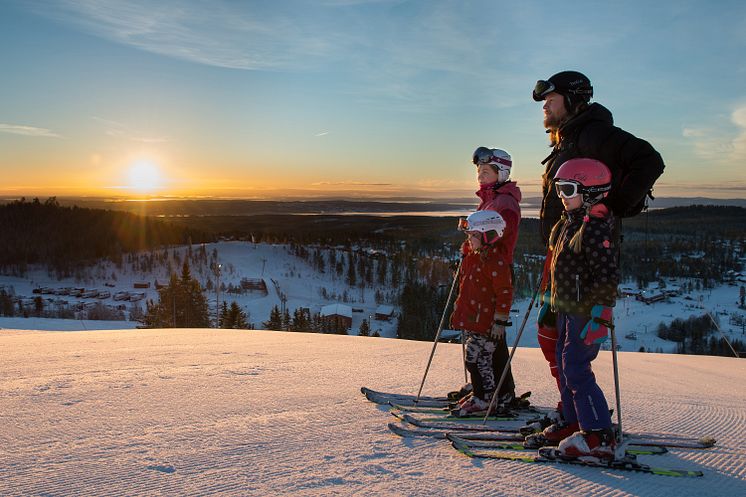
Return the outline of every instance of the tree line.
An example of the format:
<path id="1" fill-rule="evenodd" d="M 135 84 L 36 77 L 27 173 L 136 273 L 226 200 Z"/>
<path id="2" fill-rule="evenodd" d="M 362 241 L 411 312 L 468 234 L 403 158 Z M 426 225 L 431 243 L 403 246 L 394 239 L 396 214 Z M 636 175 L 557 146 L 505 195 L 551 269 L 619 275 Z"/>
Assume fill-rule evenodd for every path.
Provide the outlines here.
<path id="1" fill-rule="evenodd" d="M 734 356 L 731 346 L 742 357 L 746 357 L 746 343 L 736 339 L 731 341 L 729 346 L 725 338 L 718 336 L 712 336 L 718 325 L 717 318 L 712 318 L 708 314 L 700 316 L 692 316 L 686 319 L 678 318 L 673 320 L 670 324 L 660 323 L 657 330 L 657 334 L 660 338 L 677 343 L 677 353 L 682 354 L 728 356 Z"/>
<path id="2" fill-rule="evenodd" d="M 61 206 L 54 196 L 42 202 L 38 198 L 28 201 L 24 198 L 0 206 L 0 231 L 3 235 L 0 247 L 0 271 L 23 276 L 30 264 L 45 264 L 64 276 L 70 276 L 78 265 L 104 258 L 120 258 L 122 254 L 193 241 L 209 241 L 212 237 L 191 228 L 179 226 L 154 219 L 116 211 Z"/>

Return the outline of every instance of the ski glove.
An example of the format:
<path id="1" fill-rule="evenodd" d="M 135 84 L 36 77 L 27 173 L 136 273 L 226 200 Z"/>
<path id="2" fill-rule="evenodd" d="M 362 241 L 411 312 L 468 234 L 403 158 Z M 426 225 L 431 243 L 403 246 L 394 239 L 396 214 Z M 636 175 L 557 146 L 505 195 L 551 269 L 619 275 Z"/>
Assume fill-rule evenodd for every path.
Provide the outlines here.
<path id="1" fill-rule="evenodd" d="M 506 326 L 512 326 L 512 322 L 510 321 L 509 317 L 504 318 L 497 318 L 493 324 L 489 332 L 490 339 L 497 341 L 501 340 L 505 338 L 506 330 Z"/>
<path id="2" fill-rule="evenodd" d="M 539 309 L 537 317 L 537 321 L 538 327 L 548 327 L 552 328 L 556 326 L 556 313 L 551 310 L 550 305 L 551 296 L 548 290 L 541 299 L 541 305 Z"/>
<path id="3" fill-rule="evenodd" d="M 591 318 L 580 333 L 580 337 L 586 345 L 600 344 L 607 340 L 609 334 L 609 330 L 613 328 L 613 308 L 601 305 L 594 305 L 591 310 Z"/>
<path id="4" fill-rule="evenodd" d="M 489 334 L 490 338 L 497 341 L 502 339 L 505 335 L 505 326 L 500 325 L 496 323 L 492 325 Z"/>

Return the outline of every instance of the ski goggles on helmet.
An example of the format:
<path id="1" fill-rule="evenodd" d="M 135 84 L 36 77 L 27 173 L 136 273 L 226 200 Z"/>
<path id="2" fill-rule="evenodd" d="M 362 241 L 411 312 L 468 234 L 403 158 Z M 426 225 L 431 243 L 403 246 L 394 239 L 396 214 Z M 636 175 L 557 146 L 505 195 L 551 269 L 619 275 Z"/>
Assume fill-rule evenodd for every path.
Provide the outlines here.
<path id="1" fill-rule="evenodd" d="M 460 218 L 458 222 L 458 230 L 464 232 L 468 236 L 472 236 L 481 237 L 482 243 L 489 245 L 494 243 L 500 238 L 500 234 L 495 230 L 489 230 L 484 232 L 477 230 L 473 229 L 469 224 L 468 219 L 464 218 Z"/>
<path id="2" fill-rule="evenodd" d="M 564 87 L 560 90 L 558 90 L 555 84 L 548 80 L 538 80 L 533 91 L 533 99 L 538 102 L 543 100 L 549 93 L 554 92 L 566 95 L 569 94 L 584 97 L 585 100 L 589 100 L 593 95 L 593 91 L 592 87 L 582 88 L 584 87 L 573 89 Z"/>
<path id="3" fill-rule="evenodd" d="M 575 197 L 581 193 L 579 184 L 575 182 L 569 181 L 556 181 L 555 186 L 556 192 L 559 197 L 568 199 Z"/>
<path id="4" fill-rule="evenodd" d="M 484 147 L 479 147 L 473 154 L 472 162 L 476 165 L 485 164 L 498 164 L 498 168 L 501 165 L 510 168 L 512 165 L 512 161 L 501 157 L 494 156 L 492 150 L 488 148 Z"/>
<path id="5" fill-rule="evenodd" d="M 473 236 L 481 239 L 481 242 L 486 245 L 490 245 L 498 241 L 500 237 L 496 230 L 492 230 L 484 232 L 468 230 L 469 231 L 465 231 L 466 235 L 470 237 Z"/>
<path id="6" fill-rule="evenodd" d="M 593 195 L 603 193 L 610 190 L 610 184 L 591 186 L 586 187 L 577 182 L 568 180 L 557 180 L 555 183 L 556 192 L 559 197 L 569 199 L 581 194 Z"/>
<path id="7" fill-rule="evenodd" d="M 533 99 L 536 101 L 541 101 L 550 93 L 556 90 L 555 85 L 551 81 L 543 80 L 538 80 L 533 91 Z"/>

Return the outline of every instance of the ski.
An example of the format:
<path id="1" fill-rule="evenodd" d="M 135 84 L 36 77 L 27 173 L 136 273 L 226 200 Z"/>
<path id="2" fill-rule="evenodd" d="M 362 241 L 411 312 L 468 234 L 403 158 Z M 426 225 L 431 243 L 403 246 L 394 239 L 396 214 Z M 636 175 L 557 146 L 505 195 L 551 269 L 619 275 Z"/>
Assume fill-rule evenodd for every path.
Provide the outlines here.
<path id="1" fill-rule="evenodd" d="M 416 405 L 410 405 L 406 403 L 401 403 L 393 400 L 388 402 L 392 407 L 401 411 L 416 413 L 433 414 L 447 414 L 456 407 L 455 403 L 444 406 L 423 404 L 419 403 Z M 551 409 L 539 407 L 529 406 L 520 408 L 511 408 L 507 410 L 498 410 L 497 412 L 501 414 L 506 412 L 513 413 L 517 415 L 532 415 L 537 418 L 544 415 Z"/>
<path id="2" fill-rule="evenodd" d="M 442 406 L 433 406 L 411 405 L 404 404 L 393 401 L 390 401 L 389 404 L 394 409 L 405 412 L 419 413 L 430 414 L 449 414 L 452 405 Z"/>
<path id="3" fill-rule="evenodd" d="M 439 414 L 421 413 L 417 413 L 402 411 L 397 410 L 399 409 L 392 409 L 391 412 L 394 416 L 399 417 L 396 413 L 405 414 L 409 415 L 412 419 L 416 419 L 421 422 L 437 422 L 444 421 L 462 423 L 481 423 L 484 419 L 485 415 L 478 415 L 458 416 L 445 412 Z M 508 413 L 488 417 L 488 421 L 515 421 L 520 420 L 517 414 Z"/>
<path id="4" fill-rule="evenodd" d="M 635 445 L 646 446 L 662 446 L 670 448 L 701 449 L 707 449 L 713 447 L 716 442 L 714 438 L 710 437 L 704 437 L 697 439 L 668 439 L 664 437 L 646 437 L 631 433 L 629 434 L 625 433 L 626 441 Z"/>
<path id="5" fill-rule="evenodd" d="M 391 414 L 403 421 L 422 428 L 449 430 L 480 431 L 497 431 L 518 433 L 518 428 L 515 424 L 511 426 L 502 424 L 498 421 L 492 420 L 488 420 L 485 424 L 481 418 L 477 419 L 462 418 L 446 419 L 441 417 L 434 421 L 427 421 L 405 412 L 391 411 Z M 516 421 L 514 418 L 510 420 Z"/>
<path id="6" fill-rule="evenodd" d="M 439 397 L 427 396 L 421 396 L 419 400 L 415 404 L 416 395 L 400 394 L 382 392 L 370 389 L 366 387 L 361 387 L 361 391 L 369 401 L 379 404 L 388 405 L 392 402 L 402 405 L 410 406 L 433 407 L 442 407 L 447 408 L 449 405 L 449 400 L 444 396 Z"/>
<path id="7" fill-rule="evenodd" d="M 505 441 L 477 439 L 473 439 L 452 433 L 448 432 L 445 435 L 448 440 L 466 445 L 472 448 L 481 449 L 513 450 L 520 451 L 535 451 L 536 449 L 526 447 L 523 443 L 519 442 L 509 443 Z M 627 455 L 660 455 L 665 454 L 669 451 L 666 447 L 652 445 L 644 446 L 633 444 L 627 444 L 626 449 Z"/>
<path id="8" fill-rule="evenodd" d="M 404 423 L 388 423 L 388 428 L 395 434 L 405 438 L 418 437 L 427 437 L 439 439 L 446 439 L 447 434 L 452 433 L 448 430 L 421 428 Z M 460 438 L 471 440 L 499 441 L 518 442 L 524 442 L 524 437 L 516 433 L 486 432 L 464 432 L 460 434 Z"/>
<path id="9" fill-rule="evenodd" d="M 682 435 L 662 433 L 632 432 L 625 432 L 625 441 L 637 445 L 651 445 L 664 446 L 670 448 L 697 449 L 706 449 L 712 447 L 716 444 L 716 440 L 709 436 L 696 437 Z M 400 412 L 397 417 L 420 428 L 453 431 L 513 432 L 517 432 L 523 427 L 516 427 L 512 424 L 507 425 L 494 421 L 489 421 L 485 424 L 477 423 L 477 426 L 472 426 L 467 422 L 455 420 L 443 420 L 427 421 L 418 419 L 414 416 L 404 417 L 407 412 Z M 372 401 L 380 404 L 389 405 L 393 402 L 398 405 L 402 405 L 408 402 L 412 404 L 416 396 L 403 394 L 396 394 L 381 392 L 362 387 L 361 392 Z M 448 406 L 448 401 L 444 397 L 422 397 L 416 406 L 432 408 Z M 427 403 L 431 403 L 428 407 Z"/>
<path id="10" fill-rule="evenodd" d="M 542 448 L 539 453 L 525 454 L 513 451 L 475 448 L 458 441 L 451 441 L 454 448 L 463 454 L 470 457 L 519 461 L 533 463 L 556 463 L 625 471 L 641 472 L 650 474 L 677 477 L 704 477 L 704 472 L 663 467 L 655 467 L 637 462 L 633 456 L 620 461 L 607 461 L 580 459 L 567 459 L 560 457 L 556 449 Z"/>
<path id="11" fill-rule="evenodd" d="M 457 434 L 447 430 L 426 429 L 414 427 L 407 427 L 405 423 L 389 423 L 388 428 L 395 434 L 405 438 L 420 437 L 440 439 L 457 440 L 473 448 L 481 448 L 526 451 L 535 450 L 523 446 L 524 438 L 518 434 L 494 432 L 465 432 Z M 627 453 L 635 455 L 657 455 L 664 454 L 669 451 L 664 447 L 652 445 L 646 446 L 632 444 L 627 447 Z"/>

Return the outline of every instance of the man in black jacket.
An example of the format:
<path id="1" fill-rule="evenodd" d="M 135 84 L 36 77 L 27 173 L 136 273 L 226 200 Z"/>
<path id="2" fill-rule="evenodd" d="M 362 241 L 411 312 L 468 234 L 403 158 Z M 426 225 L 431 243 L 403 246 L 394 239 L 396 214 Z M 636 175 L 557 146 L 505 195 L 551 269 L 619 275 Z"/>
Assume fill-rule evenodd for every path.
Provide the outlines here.
<path id="1" fill-rule="evenodd" d="M 555 194 L 552 182 L 557 169 L 567 160 L 577 157 L 593 158 L 602 162 L 610 168 L 613 180 L 611 192 L 602 202 L 618 218 L 633 216 L 642 210 L 646 196 L 651 190 L 654 182 L 663 172 L 664 164 L 660 154 L 647 142 L 613 125 L 613 118 L 610 111 L 598 103 L 589 104 L 594 92 L 590 81 L 584 74 L 574 71 L 564 71 L 554 75 L 547 80 L 538 81 L 533 92 L 534 101 L 544 101 L 544 125 L 550 135 L 552 152 L 542 163 L 545 167 L 542 192 L 543 196 L 540 214 L 542 236 L 546 244 L 552 228 L 560 218 L 563 208 L 560 198 Z"/>

